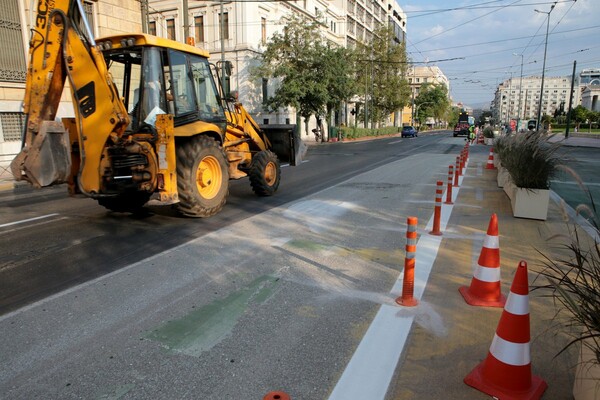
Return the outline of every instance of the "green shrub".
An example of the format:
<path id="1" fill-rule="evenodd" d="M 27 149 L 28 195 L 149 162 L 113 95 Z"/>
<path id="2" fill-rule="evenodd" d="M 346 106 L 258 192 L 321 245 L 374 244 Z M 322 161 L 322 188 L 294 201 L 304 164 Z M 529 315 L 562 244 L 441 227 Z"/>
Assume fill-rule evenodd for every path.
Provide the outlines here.
<path id="1" fill-rule="evenodd" d="M 342 138 L 353 139 L 364 137 L 377 136 L 382 136 L 395 134 L 399 132 L 401 128 L 391 126 L 393 127 L 387 127 L 375 129 L 371 129 L 348 127 L 341 127 L 340 130 L 342 134 Z"/>

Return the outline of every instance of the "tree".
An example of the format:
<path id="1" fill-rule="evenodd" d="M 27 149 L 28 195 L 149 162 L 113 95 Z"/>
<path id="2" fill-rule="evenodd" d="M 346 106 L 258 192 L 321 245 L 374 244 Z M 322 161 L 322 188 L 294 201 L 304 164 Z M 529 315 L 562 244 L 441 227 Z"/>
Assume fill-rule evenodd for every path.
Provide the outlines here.
<path id="1" fill-rule="evenodd" d="M 483 111 L 479 118 L 479 125 L 483 126 L 492 121 L 493 115 L 491 111 Z"/>
<path id="2" fill-rule="evenodd" d="M 393 31 L 388 27 L 382 26 L 374 32 L 371 42 L 359 43 L 356 52 L 357 56 L 356 77 L 357 84 L 363 86 L 359 89 L 364 93 L 368 112 L 367 118 L 373 122 L 382 123 L 390 114 L 407 105 L 410 98 L 410 87 L 406 78 L 408 68 L 408 64 L 404 42 L 400 43 L 395 43 Z"/>
<path id="3" fill-rule="evenodd" d="M 448 110 L 450 106 L 450 102 L 448 98 L 448 94 L 446 86 L 437 84 L 425 84 L 422 85 L 418 95 L 415 99 L 415 106 L 418 111 L 417 119 L 420 123 L 430 116 L 434 117 L 436 121 L 439 121 L 445 119 Z"/>
<path id="4" fill-rule="evenodd" d="M 288 19 L 282 32 L 275 33 L 267 42 L 265 51 L 257 57 L 260 65 L 251 72 L 254 78 L 277 78 L 280 83 L 273 96 L 268 99 L 265 105 L 271 111 L 287 106 L 294 107 L 299 115 L 308 123 L 309 118 L 314 115 L 319 118 L 329 114 L 344 100 L 350 97 L 353 93 L 351 56 L 347 50 L 328 43 L 321 35 L 319 21 L 292 14 Z"/>
<path id="5" fill-rule="evenodd" d="M 589 111 L 587 109 L 580 105 L 578 105 L 578 106 L 572 109 L 571 112 L 571 120 L 575 121 L 576 125 L 576 128 L 579 130 L 581 123 L 583 123 L 588 119 L 588 115 Z"/>

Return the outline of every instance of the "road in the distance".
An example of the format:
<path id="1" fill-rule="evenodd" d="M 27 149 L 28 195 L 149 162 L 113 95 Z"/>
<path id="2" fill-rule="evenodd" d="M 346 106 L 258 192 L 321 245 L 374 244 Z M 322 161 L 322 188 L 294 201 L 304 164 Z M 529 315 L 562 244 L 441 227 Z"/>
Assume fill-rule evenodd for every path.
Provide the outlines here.
<path id="1" fill-rule="evenodd" d="M 368 141 L 311 145 L 304 163 L 300 166 L 283 168 L 280 188 L 275 196 L 264 198 L 254 196 L 247 179 L 231 182 L 229 199 L 222 213 L 207 219 L 180 218 L 170 207 L 147 206 L 148 214 L 141 217 L 108 212 L 91 199 L 74 199 L 67 196 L 63 188 L 50 188 L 32 192 L 27 190 L 11 194 L 0 194 L 0 226 L 0 234 L 3 244 L 0 251 L 0 315 L 36 300 L 115 270 L 223 227 L 289 202 L 297 200 L 384 164 L 423 152 L 457 153 L 465 142 L 459 137 L 447 144 L 438 144 L 440 138 L 450 136 L 449 131 L 432 134 L 424 134 L 415 139 L 386 138 Z M 11 225 L 6 224 L 28 219 L 33 221 Z M 397 171 L 408 175 L 412 171 Z"/>

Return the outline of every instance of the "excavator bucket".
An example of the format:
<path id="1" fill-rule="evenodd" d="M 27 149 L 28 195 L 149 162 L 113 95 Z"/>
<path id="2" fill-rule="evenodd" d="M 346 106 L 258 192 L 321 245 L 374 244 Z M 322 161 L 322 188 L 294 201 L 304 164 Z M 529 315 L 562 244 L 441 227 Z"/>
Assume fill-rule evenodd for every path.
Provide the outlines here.
<path id="1" fill-rule="evenodd" d="M 275 125 L 260 125 L 260 129 L 264 132 L 271 144 L 271 149 L 277 156 L 281 163 L 288 163 L 292 166 L 299 165 L 306 154 L 307 148 L 305 144 L 302 141 L 296 125 L 279 124 Z"/>
<path id="2" fill-rule="evenodd" d="M 25 147 L 15 158 L 11 164 L 11 170 L 16 180 L 25 180 L 37 187 L 49 186 L 54 184 L 67 182 L 71 169 L 71 156 L 69 138 L 68 133 L 61 122 L 53 121 L 43 121 L 37 134 L 30 145 Z"/>

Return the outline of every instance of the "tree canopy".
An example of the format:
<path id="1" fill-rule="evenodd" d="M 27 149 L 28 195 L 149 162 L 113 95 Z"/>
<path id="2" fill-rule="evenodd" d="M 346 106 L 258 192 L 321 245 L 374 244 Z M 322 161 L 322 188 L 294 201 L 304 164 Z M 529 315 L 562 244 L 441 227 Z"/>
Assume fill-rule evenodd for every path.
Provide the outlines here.
<path id="1" fill-rule="evenodd" d="M 447 88 L 441 84 L 431 84 L 427 83 L 422 85 L 418 95 L 415 99 L 415 107 L 417 112 L 416 119 L 422 122 L 428 117 L 433 117 L 438 121 L 446 119 L 450 105 Z"/>
<path id="2" fill-rule="evenodd" d="M 360 91 L 366 97 L 368 114 L 367 119 L 379 123 L 383 122 L 391 113 L 408 105 L 410 98 L 410 88 L 407 78 L 408 62 L 406 54 L 405 43 L 395 43 L 392 29 L 383 25 L 374 32 L 371 41 L 358 44 L 356 50 L 357 71 L 356 80 Z"/>
<path id="3" fill-rule="evenodd" d="M 279 79 L 280 83 L 275 92 L 266 102 L 267 109 L 274 110 L 288 106 L 295 107 L 299 115 L 306 119 L 313 115 L 322 116 L 328 115 L 343 101 L 348 99 L 354 92 L 352 61 L 352 55 L 350 51 L 329 42 L 320 34 L 320 22 L 293 14 L 289 18 L 283 31 L 274 34 L 266 44 L 266 50 L 259 56 L 260 66 L 253 71 L 253 76 Z"/>

